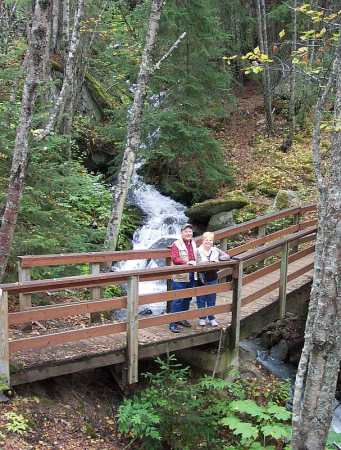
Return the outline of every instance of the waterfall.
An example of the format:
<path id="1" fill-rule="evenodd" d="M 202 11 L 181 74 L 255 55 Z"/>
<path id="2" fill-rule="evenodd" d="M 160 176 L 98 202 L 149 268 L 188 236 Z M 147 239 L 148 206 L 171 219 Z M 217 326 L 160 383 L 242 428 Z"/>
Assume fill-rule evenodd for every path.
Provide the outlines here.
<path id="1" fill-rule="evenodd" d="M 137 206 L 143 211 L 145 218 L 143 225 L 134 232 L 133 239 L 133 249 L 149 249 L 164 248 L 170 245 L 180 235 L 180 226 L 188 220 L 185 214 L 185 206 L 158 192 L 154 186 L 145 183 L 142 178 L 137 172 L 139 168 L 143 165 L 143 162 L 138 162 L 135 166 L 132 182 L 128 198 L 130 203 Z M 150 268 L 164 265 L 164 260 L 135 260 L 119 263 L 115 270 L 129 270 Z M 154 281 L 140 282 L 139 287 L 139 293 L 143 294 L 166 291 L 166 280 Z M 154 314 L 162 314 L 165 310 L 165 303 L 163 302 L 143 306 L 140 312 L 145 313 L 150 312 Z M 122 313 L 120 317 L 122 320 Z"/>

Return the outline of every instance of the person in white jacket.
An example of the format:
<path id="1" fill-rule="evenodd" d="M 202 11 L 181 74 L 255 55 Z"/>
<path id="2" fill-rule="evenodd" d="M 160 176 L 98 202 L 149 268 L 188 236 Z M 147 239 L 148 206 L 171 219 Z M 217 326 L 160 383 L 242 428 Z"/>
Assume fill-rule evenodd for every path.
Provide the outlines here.
<path id="1" fill-rule="evenodd" d="M 202 235 L 202 243 L 197 250 L 197 263 L 224 261 L 230 259 L 230 256 L 225 252 L 214 246 L 214 233 L 207 232 Z M 217 270 L 213 270 L 204 272 L 198 272 L 198 286 L 217 284 L 218 280 Z M 199 309 L 207 307 L 215 306 L 216 302 L 216 293 L 208 294 L 207 295 L 197 296 L 197 305 Z M 199 317 L 199 326 L 205 326 L 207 322 L 214 327 L 218 326 L 218 323 L 213 315 Z"/>

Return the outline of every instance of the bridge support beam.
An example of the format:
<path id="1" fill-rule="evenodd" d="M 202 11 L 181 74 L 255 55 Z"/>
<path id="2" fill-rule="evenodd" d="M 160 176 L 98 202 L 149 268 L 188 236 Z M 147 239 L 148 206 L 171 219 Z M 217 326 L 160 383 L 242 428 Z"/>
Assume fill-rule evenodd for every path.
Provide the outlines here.
<path id="1" fill-rule="evenodd" d="M 8 296 L 7 292 L 0 289 L 0 385 L 2 384 L 10 386 L 9 356 L 8 333 Z"/>
<path id="2" fill-rule="evenodd" d="M 139 276 L 133 276 L 128 279 L 127 306 L 127 311 L 128 315 L 127 320 L 127 352 L 128 374 L 128 384 L 133 384 L 138 382 L 138 299 L 138 290 Z"/>

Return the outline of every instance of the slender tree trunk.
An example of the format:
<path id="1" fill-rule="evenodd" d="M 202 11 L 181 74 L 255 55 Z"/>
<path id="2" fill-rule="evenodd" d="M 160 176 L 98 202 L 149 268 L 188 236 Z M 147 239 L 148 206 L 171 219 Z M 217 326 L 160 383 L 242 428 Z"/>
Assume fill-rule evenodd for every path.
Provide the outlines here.
<path id="1" fill-rule="evenodd" d="M 63 0 L 63 32 L 64 48 L 65 52 L 67 52 L 69 47 L 70 39 L 70 1 L 68 0 Z"/>
<path id="2" fill-rule="evenodd" d="M 262 75 L 263 92 L 266 117 L 267 129 L 269 134 L 272 134 L 273 130 L 273 121 L 272 104 L 271 83 L 270 70 L 268 65 L 265 65 Z M 267 26 L 266 15 L 265 0 L 256 0 L 256 4 L 258 23 L 259 46 L 262 53 L 268 55 L 268 45 Z"/>
<path id="3" fill-rule="evenodd" d="M 50 1 L 44 0 L 36 0 L 33 13 L 31 30 L 29 40 L 29 52 L 27 66 L 27 74 L 23 91 L 21 111 L 17 130 L 9 181 L 6 201 L 3 212 L 0 230 L 0 280 L 2 280 L 4 275 L 11 247 L 23 190 L 27 162 L 28 148 L 28 137 L 31 127 L 32 116 L 37 93 L 38 84 L 45 72 L 49 54 L 48 51 L 49 46 L 47 41 L 50 13 Z"/>
<path id="4" fill-rule="evenodd" d="M 333 84 L 336 83 L 336 97 L 334 109 L 335 126 L 340 126 L 341 120 L 341 34 L 340 36 L 336 56 L 328 82 L 321 97 L 318 102 L 315 114 L 315 124 L 313 136 L 313 157 L 318 187 L 320 195 L 318 213 L 319 221 L 316 246 L 314 276 L 313 284 L 305 334 L 305 342 L 296 379 L 293 409 L 293 439 L 292 446 L 293 450 L 323 450 L 331 423 L 336 386 L 341 357 L 341 188 L 341 132 L 335 132 L 332 139 L 330 161 L 327 173 L 322 167 L 320 149 L 320 128 L 323 108 Z"/>
<path id="5" fill-rule="evenodd" d="M 295 132 L 296 124 L 295 106 L 296 100 L 296 68 L 295 64 L 291 63 L 290 80 L 290 95 L 289 106 L 288 121 L 289 129 L 288 134 L 286 138 L 281 147 L 281 151 L 287 152 L 291 148 L 293 141 Z M 292 48 L 292 52 L 295 52 L 297 48 L 297 0 L 293 0 L 293 9 L 292 13 L 293 17 L 293 25 Z"/>
<path id="6" fill-rule="evenodd" d="M 53 111 L 50 116 L 48 123 L 39 138 L 41 140 L 50 134 L 53 130 L 59 118 L 63 115 L 66 103 L 68 101 L 68 97 L 72 94 L 72 89 L 74 81 L 74 75 L 76 68 L 76 60 L 77 54 L 80 44 L 80 27 L 84 12 L 84 0 L 78 0 L 78 5 L 76 10 L 72 36 L 66 64 L 62 88 L 61 90 Z"/>
<path id="7" fill-rule="evenodd" d="M 110 219 L 108 224 L 105 244 L 105 248 L 112 249 L 116 248 L 123 210 L 132 175 L 137 152 L 140 144 L 140 127 L 144 101 L 152 67 L 152 53 L 155 45 L 162 8 L 164 4 L 164 0 L 152 0 L 145 46 L 144 49 L 135 91 L 133 104 L 128 115 L 127 137 L 127 141 L 119 174 L 118 181 L 113 194 L 113 205 Z"/>

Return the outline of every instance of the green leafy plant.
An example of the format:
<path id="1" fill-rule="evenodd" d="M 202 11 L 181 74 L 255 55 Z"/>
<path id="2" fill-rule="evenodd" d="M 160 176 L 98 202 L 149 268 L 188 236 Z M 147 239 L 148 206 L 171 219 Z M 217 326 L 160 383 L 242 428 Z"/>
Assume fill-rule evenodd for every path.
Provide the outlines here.
<path id="1" fill-rule="evenodd" d="M 291 435 L 291 428 L 289 424 L 291 417 L 291 413 L 285 408 L 274 403 L 269 403 L 262 407 L 252 400 L 247 399 L 245 400 L 238 400 L 230 402 L 229 407 L 230 414 L 221 419 L 220 423 L 230 429 L 236 437 L 236 441 L 246 448 L 255 448 L 255 444 L 271 444 L 271 441 L 284 442 L 289 440 Z"/>
<path id="2" fill-rule="evenodd" d="M 261 404 L 247 398 L 247 388 L 249 381 L 237 377 L 232 381 L 205 376 L 193 383 L 189 377 L 189 369 L 177 363 L 173 355 L 166 360 L 156 359 L 160 369 L 157 373 L 144 374 L 150 385 L 144 390 L 125 400 L 120 407 L 118 415 L 119 430 L 135 439 L 140 439 L 143 448 L 158 449 L 167 446 L 173 449 L 195 449 L 199 448 L 219 450 L 223 448 L 250 449 L 260 449 L 265 444 L 279 444 L 290 438 L 290 428 L 288 424 L 291 414 L 284 407 L 273 402 L 267 402 L 263 395 Z"/>
<path id="3" fill-rule="evenodd" d="M 0 375 L 0 392 L 9 390 L 9 387 L 6 377 L 2 375 Z"/>
<path id="4" fill-rule="evenodd" d="M 18 414 L 14 412 L 9 412 L 5 414 L 5 416 L 8 420 L 6 427 L 8 431 L 19 434 L 23 434 L 25 432 L 29 429 L 29 425 L 28 420 L 24 418 L 21 414 Z"/>

